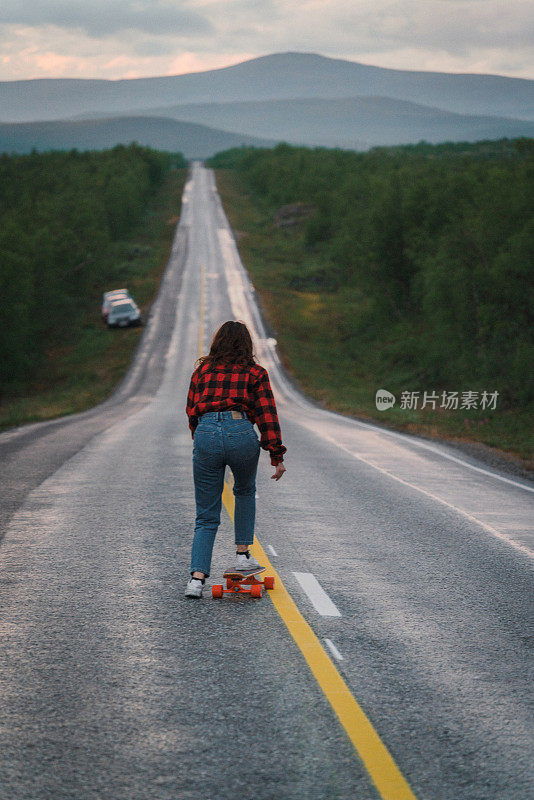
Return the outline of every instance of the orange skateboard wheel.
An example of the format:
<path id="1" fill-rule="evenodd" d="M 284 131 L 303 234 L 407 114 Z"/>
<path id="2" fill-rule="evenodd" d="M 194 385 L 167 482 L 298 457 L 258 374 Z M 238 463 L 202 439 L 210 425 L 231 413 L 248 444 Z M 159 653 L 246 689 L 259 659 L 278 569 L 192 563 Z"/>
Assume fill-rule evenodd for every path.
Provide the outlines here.
<path id="1" fill-rule="evenodd" d="M 262 595 L 262 586 L 261 584 L 259 585 L 252 585 L 250 591 L 251 597 L 260 598 Z"/>
<path id="2" fill-rule="evenodd" d="M 212 597 L 215 598 L 222 598 L 223 596 L 223 586 L 221 585 L 213 585 L 212 588 Z"/>
<path id="3" fill-rule="evenodd" d="M 275 579 L 271 576 L 267 576 L 269 577 L 265 577 L 264 581 L 263 581 L 265 589 L 270 590 L 274 589 Z"/>

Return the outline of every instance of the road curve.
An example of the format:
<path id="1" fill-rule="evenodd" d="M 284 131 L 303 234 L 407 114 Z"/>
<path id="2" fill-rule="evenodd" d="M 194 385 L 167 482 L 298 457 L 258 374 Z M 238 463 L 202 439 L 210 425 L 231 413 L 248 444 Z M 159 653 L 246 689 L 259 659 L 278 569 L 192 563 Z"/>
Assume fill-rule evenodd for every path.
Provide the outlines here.
<path id="1" fill-rule="evenodd" d="M 188 601 L 183 597 L 194 518 L 190 436 L 185 419 L 185 397 L 194 360 L 223 320 L 238 317 L 251 326 L 259 361 L 269 370 L 279 409 L 288 473 L 277 483 L 264 453 L 258 475 L 257 535 L 289 594 L 418 800 L 524 800 L 534 794 L 531 690 L 534 526 L 532 484 L 492 470 L 455 450 L 321 410 L 299 394 L 281 370 L 274 342 L 266 332 L 209 171 L 196 163 L 184 192 L 182 215 L 171 262 L 160 295 L 161 312 L 148 327 L 132 373 L 112 403 L 90 413 L 0 436 L 0 450 L 10 489 L 26 480 L 12 504 L 0 553 L 0 799 L 153 800 L 204 798 L 369 800 L 386 796 L 366 767 L 274 605 L 267 598 Z M 212 579 L 216 582 L 232 551 L 230 518 L 224 515 L 215 548 Z"/>

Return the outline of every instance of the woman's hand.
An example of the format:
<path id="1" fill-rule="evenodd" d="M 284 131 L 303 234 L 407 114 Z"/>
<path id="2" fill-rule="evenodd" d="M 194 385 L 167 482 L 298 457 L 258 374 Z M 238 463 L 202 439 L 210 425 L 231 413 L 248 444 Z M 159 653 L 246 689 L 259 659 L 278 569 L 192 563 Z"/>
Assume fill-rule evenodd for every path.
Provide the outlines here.
<path id="1" fill-rule="evenodd" d="M 271 476 L 271 478 L 276 480 L 277 481 L 281 478 L 283 474 L 286 470 L 284 466 L 283 462 L 282 462 L 277 465 L 276 466 L 275 470 L 275 474 Z"/>

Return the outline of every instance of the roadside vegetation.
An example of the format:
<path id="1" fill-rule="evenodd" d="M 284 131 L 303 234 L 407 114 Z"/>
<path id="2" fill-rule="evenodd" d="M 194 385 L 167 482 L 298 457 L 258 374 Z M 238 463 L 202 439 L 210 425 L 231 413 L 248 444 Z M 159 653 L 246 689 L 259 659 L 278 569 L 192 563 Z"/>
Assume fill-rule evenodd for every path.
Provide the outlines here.
<path id="1" fill-rule="evenodd" d="M 53 152 L 20 156 L 0 155 L 0 293 L 2 313 L 0 328 L 0 428 L 84 410 L 107 397 L 127 370 L 142 331 L 139 327 L 109 331 L 99 315 L 103 291 L 126 286 L 145 314 L 156 293 L 167 260 L 180 210 L 181 196 L 186 175 L 186 163 L 180 154 L 161 153 L 134 144 L 100 152 Z"/>
<path id="2" fill-rule="evenodd" d="M 235 149 L 212 158 L 218 185 L 244 261 L 257 288 L 266 318 L 275 330 L 284 364 L 306 391 L 330 408 L 379 421 L 389 426 L 430 436 L 481 442 L 520 457 L 527 468 L 534 469 L 534 314 L 534 140 L 524 140 L 376 149 L 363 153 L 280 145 L 272 150 Z M 394 407 L 379 412 L 375 407 L 375 392 L 385 388 L 397 397 Z M 419 392 L 416 408 L 400 408 L 402 392 Z M 458 392 L 459 408 L 446 408 L 442 392 Z M 482 406 L 482 392 L 498 392 L 495 409 Z M 462 408 L 464 392 L 476 392 L 476 408 Z M 437 394 L 437 400 L 421 409 L 424 392 Z"/>

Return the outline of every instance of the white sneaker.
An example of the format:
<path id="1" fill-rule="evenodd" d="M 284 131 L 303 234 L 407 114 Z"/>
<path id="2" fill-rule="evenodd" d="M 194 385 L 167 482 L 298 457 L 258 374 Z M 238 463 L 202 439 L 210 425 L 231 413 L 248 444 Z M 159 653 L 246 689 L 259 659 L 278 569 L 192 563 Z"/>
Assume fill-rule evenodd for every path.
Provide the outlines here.
<path id="1" fill-rule="evenodd" d="M 258 561 L 254 557 L 250 555 L 248 557 L 244 554 L 236 554 L 236 558 L 235 567 L 237 571 L 243 572 L 247 572 L 262 568 Z"/>
<path id="2" fill-rule="evenodd" d="M 204 586 L 204 585 L 200 579 L 192 578 L 187 585 L 185 593 L 185 597 L 196 598 L 201 598 Z"/>

